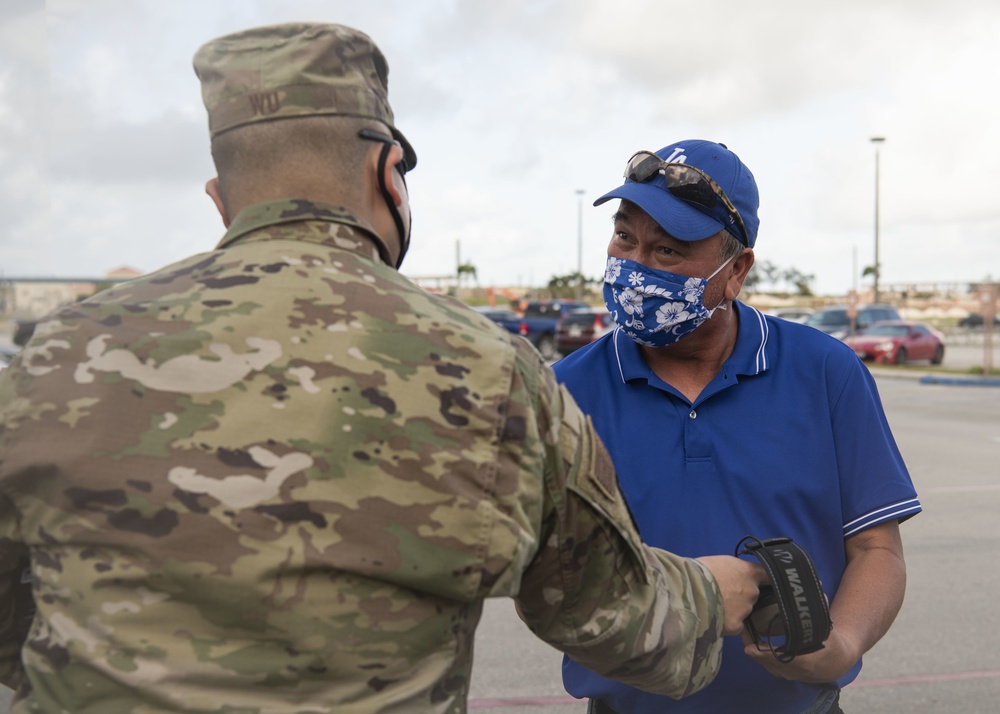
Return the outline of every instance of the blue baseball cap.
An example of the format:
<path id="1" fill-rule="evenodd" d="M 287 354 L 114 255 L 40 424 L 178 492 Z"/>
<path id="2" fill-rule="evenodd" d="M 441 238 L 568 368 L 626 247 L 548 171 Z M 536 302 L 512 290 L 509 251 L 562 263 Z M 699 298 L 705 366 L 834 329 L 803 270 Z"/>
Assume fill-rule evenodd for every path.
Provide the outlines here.
<path id="1" fill-rule="evenodd" d="M 652 218 L 671 236 L 684 241 L 695 241 L 707 238 L 724 229 L 750 248 L 754 247 L 759 225 L 758 211 L 759 197 L 757 186 L 753 175 L 737 156 L 723 144 L 702 140 L 688 140 L 674 143 L 654 153 L 665 162 L 685 164 L 697 168 L 717 183 L 735 207 L 746 229 L 746 241 L 738 225 L 720 201 L 716 210 L 712 211 L 676 197 L 667 188 L 665 177 L 661 172 L 643 183 L 626 179 L 624 184 L 599 197 L 593 205 L 598 206 L 614 198 L 624 199 L 638 206 Z"/>

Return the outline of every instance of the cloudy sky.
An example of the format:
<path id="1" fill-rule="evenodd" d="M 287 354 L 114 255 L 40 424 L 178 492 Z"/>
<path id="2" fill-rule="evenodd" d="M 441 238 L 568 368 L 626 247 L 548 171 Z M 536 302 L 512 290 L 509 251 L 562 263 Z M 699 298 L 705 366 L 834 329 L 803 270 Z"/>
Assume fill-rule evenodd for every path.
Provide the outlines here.
<path id="1" fill-rule="evenodd" d="M 507 0 L 496 2 L 458 0 L 2 0 L 0 15 L 0 276 L 94 276 L 126 264 L 147 272 L 215 245 L 223 228 L 202 187 L 212 174 L 205 117 L 190 57 L 209 38 L 247 27 L 295 19 L 350 23 L 374 37 L 390 61 L 390 96 L 399 126 L 419 151 L 420 164 L 409 180 L 414 216 L 414 244 L 402 271 L 414 277 L 454 273 L 456 252 L 476 267 L 481 285 L 537 285 L 577 269 L 579 234 L 585 275 L 601 274 L 614 204 L 592 208 L 592 199 L 619 183 L 624 162 L 636 149 L 656 149 L 680 139 L 705 138 L 727 143 L 754 171 L 762 196 L 758 259 L 815 276 L 814 290 L 834 296 L 850 289 L 874 256 L 875 150 L 870 137 L 879 136 L 882 285 L 906 282 L 966 282 L 1000 278 L 1000 98 L 1000 4 L 994 0 L 754 0 Z"/>

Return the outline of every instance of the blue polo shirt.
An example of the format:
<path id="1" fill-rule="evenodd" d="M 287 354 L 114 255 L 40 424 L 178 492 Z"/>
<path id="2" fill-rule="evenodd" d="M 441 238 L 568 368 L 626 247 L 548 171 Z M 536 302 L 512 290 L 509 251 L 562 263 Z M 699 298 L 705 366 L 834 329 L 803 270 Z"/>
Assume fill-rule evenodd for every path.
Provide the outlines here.
<path id="1" fill-rule="evenodd" d="M 612 456 L 622 489 L 645 542 L 685 556 L 731 554 L 742 537 L 791 537 L 811 554 L 828 596 L 833 600 L 845 567 L 844 540 L 866 528 L 890 520 L 904 520 L 922 509 L 890 430 L 872 376 L 849 347 L 814 328 L 768 316 L 738 301 L 733 307 L 740 321 L 735 349 L 719 373 L 693 403 L 649 370 L 637 345 L 618 329 L 556 363 L 553 369 L 594 423 Z M 665 712 L 799 714 L 818 696 L 819 686 L 777 679 L 744 655 L 740 637 L 727 637 L 719 677 L 703 691 L 677 702 L 602 678 L 567 659 L 563 667 L 564 686 L 576 697 L 602 698 L 623 714 Z M 838 684 L 843 686 L 858 676 L 860 661 Z"/>

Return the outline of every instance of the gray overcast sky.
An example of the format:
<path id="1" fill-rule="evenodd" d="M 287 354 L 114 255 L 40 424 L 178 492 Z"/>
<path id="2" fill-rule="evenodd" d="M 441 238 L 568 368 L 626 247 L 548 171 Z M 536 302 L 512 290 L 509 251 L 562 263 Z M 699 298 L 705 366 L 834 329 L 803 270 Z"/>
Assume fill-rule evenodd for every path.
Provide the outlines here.
<path id="1" fill-rule="evenodd" d="M 457 243 L 484 285 L 532 285 L 577 270 L 578 188 L 585 191 L 582 228 L 584 273 L 601 275 L 614 203 L 593 209 L 592 200 L 620 182 L 622 166 L 632 152 L 690 138 L 719 140 L 738 153 L 756 175 L 762 199 L 757 258 L 814 275 L 817 292 L 840 295 L 853 286 L 856 271 L 873 262 L 875 150 L 870 137 L 886 136 L 880 152 L 882 282 L 960 282 L 1000 278 L 1000 132 L 996 131 L 1000 69 L 1000 4 L 994 0 L 754 0 L 552 0 L 489 2 L 454 0 L 48 0 L 2 0 L 0 15 L 0 275 L 99 275 L 124 264 L 148 271 L 215 245 L 223 230 L 202 185 L 214 173 L 208 154 L 207 124 L 190 58 L 199 45 L 214 36 L 260 24 L 296 20 L 343 22 L 371 34 L 390 60 L 390 96 L 398 124 L 417 149 L 421 163 L 409 180 L 414 216 L 414 243 L 402 272 L 415 276 L 453 273 Z"/>

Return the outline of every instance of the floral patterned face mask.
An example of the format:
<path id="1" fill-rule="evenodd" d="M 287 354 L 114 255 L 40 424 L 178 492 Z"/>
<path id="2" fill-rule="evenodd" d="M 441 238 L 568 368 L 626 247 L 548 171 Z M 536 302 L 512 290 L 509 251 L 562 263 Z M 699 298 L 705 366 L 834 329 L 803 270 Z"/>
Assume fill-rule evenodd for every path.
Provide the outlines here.
<path id="1" fill-rule="evenodd" d="M 675 343 L 710 318 L 716 309 L 728 309 L 721 304 L 711 309 L 706 308 L 702 300 L 708 281 L 720 272 L 733 258 L 726 261 L 708 278 L 696 278 L 650 268 L 637 262 L 609 257 L 607 262 L 603 290 L 605 303 L 614 320 L 627 336 L 640 345 L 655 347 L 667 346 Z"/>

